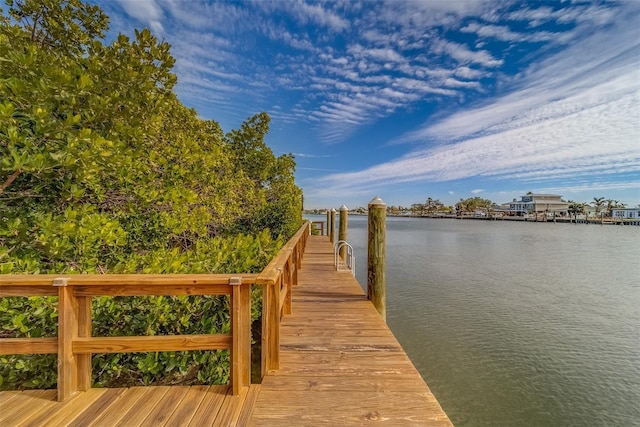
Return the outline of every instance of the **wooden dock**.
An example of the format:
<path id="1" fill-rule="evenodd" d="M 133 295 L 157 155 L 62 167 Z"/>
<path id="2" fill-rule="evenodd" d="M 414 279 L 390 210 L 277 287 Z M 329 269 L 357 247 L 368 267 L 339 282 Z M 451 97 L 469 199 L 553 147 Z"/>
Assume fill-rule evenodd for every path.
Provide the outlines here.
<path id="1" fill-rule="evenodd" d="M 337 272 L 333 266 L 333 248 L 326 236 L 311 236 L 307 243 L 298 277 L 298 285 L 293 288 L 292 314 L 284 317 L 281 324 L 280 369 L 270 371 L 263 381 L 253 412 L 251 425 L 260 426 L 336 426 L 378 424 L 397 426 L 450 426 L 450 421 L 408 357 L 350 272 Z"/>
<path id="2" fill-rule="evenodd" d="M 191 386 L 138 387 L 115 389 L 89 389 L 64 402 L 56 402 L 56 390 L 8 391 L 0 392 L 0 426 L 168 426 L 338 426 L 376 424 L 395 426 L 451 426 L 450 421 L 410 360 L 350 272 L 337 272 L 333 266 L 333 248 L 326 236 L 310 236 L 307 242 L 301 268 L 298 272 L 298 285 L 292 288 L 292 313 L 283 317 L 280 326 L 279 370 L 269 370 L 261 385 L 244 386 L 238 396 L 233 396 L 231 386 Z"/>

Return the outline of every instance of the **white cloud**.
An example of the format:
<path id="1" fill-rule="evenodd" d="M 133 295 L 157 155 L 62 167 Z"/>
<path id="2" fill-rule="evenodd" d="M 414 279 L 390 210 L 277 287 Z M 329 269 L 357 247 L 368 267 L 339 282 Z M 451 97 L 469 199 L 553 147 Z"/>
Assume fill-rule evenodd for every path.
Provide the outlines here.
<path id="1" fill-rule="evenodd" d="M 156 0 L 119 0 L 119 2 L 127 13 L 127 14 L 141 22 L 145 25 L 149 27 L 154 35 L 160 36 L 165 32 L 161 20 L 163 19 L 164 15 L 162 8 Z"/>
<path id="2" fill-rule="evenodd" d="M 282 5 L 286 7 L 292 15 L 293 15 L 303 24 L 314 22 L 328 28 L 339 32 L 349 28 L 349 21 L 322 7 L 323 4 L 310 4 L 300 0 L 292 3 L 283 3 Z"/>
<path id="3" fill-rule="evenodd" d="M 631 18 L 607 32 L 599 32 L 568 49 L 532 66 L 516 77 L 511 84 L 511 92 L 480 107 L 459 112 L 409 135 L 410 140 L 441 141 L 439 146 L 419 149 L 402 157 L 356 172 L 329 175 L 318 181 L 318 185 L 333 191 L 358 194 L 368 188 L 404 182 L 429 181 L 446 181 L 477 177 L 496 179 L 515 179 L 531 183 L 563 179 L 570 183 L 617 173 L 638 174 L 640 168 L 640 40 L 627 36 L 635 31 L 635 21 Z"/>
<path id="4" fill-rule="evenodd" d="M 431 46 L 434 51 L 438 53 L 446 53 L 462 65 L 471 64 L 478 64 L 490 68 L 501 66 L 504 61 L 493 57 L 489 52 L 485 50 L 473 51 L 469 49 L 467 45 L 440 39 L 433 41 Z"/>
<path id="5" fill-rule="evenodd" d="M 553 40 L 556 35 L 555 34 L 544 31 L 529 33 L 518 33 L 511 31 L 507 26 L 489 25 L 485 25 L 473 22 L 460 29 L 461 32 L 475 33 L 479 36 L 485 38 L 494 38 L 498 40 L 511 42 L 534 41 L 536 42 Z"/>

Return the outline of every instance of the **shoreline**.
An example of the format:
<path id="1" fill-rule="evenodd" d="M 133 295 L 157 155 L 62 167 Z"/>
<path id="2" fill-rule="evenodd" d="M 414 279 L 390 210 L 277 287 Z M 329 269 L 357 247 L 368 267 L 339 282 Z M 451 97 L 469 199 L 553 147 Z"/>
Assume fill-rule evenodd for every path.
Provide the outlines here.
<path id="1" fill-rule="evenodd" d="M 571 219 L 567 218 L 553 218 L 505 216 L 482 217 L 470 216 L 442 215 L 400 215 L 387 213 L 387 217 L 406 218 L 450 219 L 463 220 L 501 221 L 529 222 L 544 223 L 577 224 L 606 225 L 625 225 L 640 226 L 640 219 L 614 218 L 608 217 L 600 219 L 586 218 Z M 367 213 L 357 212 L 349 212 L 349 216 L 367 216 Z M 304 215 L 316 215 L 321 216 L 326 214 L 323 213 L 305 212 Z"/>

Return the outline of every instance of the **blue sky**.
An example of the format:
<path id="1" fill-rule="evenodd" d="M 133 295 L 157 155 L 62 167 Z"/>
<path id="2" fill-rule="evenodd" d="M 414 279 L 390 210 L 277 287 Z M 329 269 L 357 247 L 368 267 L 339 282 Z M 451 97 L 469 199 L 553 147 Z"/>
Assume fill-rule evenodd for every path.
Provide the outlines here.
<path id="1" fill-rule="evenodd" d="M 365 206 L 377 194 L 390 206 L 423 203 L 428 196 L 448 204 L 476 195 L 502 204 L 529 191 L 560 194 L 575 201 L 589 201 L 596 197 L 611 198 L 635 207 L 640 201 L 640 1 L 594 2 L 492 1 L 350 1 L 328 2 L 293 1 L 219 2 L 164 0 L 96 1 L 110 16 L 112 33 L 132 34 L 135 28 L 147 27 L 159 38 L 172 44 L 179 98 L 206 119 L 215 119 L 227 131 L 239 127 L 243 120 L 259 111 L 267 111 L 273 120 L 267 142 L 276 154 L 295 153 L 297 164 L 296 181 L 304 190 L 306 208 Z"/>

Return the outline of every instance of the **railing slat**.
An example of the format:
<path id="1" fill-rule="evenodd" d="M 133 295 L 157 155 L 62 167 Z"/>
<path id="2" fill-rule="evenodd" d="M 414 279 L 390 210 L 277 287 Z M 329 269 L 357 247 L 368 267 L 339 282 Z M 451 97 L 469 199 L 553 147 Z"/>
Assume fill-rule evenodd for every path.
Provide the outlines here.
<path id="1" fill-rule="evenodd" d="M 8 338 L 0 339 L 0 355 L 35 354 L 56 354 L 58 351 L 58 337 L 48 337 L 46 338 Z"/>
<path id="2" fill-rule="evenodd" d="M 231 295 L 231 288 L 228 283 L 222 284 L 190 285 L 177 285 L 173 284 L 161 285 L 138 285 L 134 286 L 130 285 L 74 285 L 74 294 L 77 296 L 148 296 L 158 295 L 171 296 L 194 295 Z"/>
<path id="3" fill-rule="evenodd" d="M 16 281 L 16 285 L 10 284 L 4 284 L 0 275 L 0 297 L 20 297 L 43 296 L 58 296 L 58 289 L 51 287 L 51 280 L 49 280 L 49 284 L 45 285 L 31 285 Z"/>
<path id="4" fill-rule="evenodd" d="M 170 285 L 228 285 L 230 278 L 237 276 L 242 277 L 242 284 L 248 284 L 255 283 L 258 274 L 243 273 L 238 275 L 230 274 L 71 274 L 67 276 L 69 285 L 97 286 L 112 285 L 138 286 L 140 285 L 160 287 Z M 11 274 L 9 275 L 0 275 L 0 290 L 17 285 L 25 288 L 34 287 L 51 287 L 52 281 L 60 276 L 60 274 L 41 274 L 37 275 L 23 274 Z"/>
<path id="5" fill-rule="evenodd" d="M 115 353 L 138 352 L 175 351 L 200 350 L 215 350 L 230 349 L 232 344 L 232 338 L 231 334 L 202 334 L 200 335 L 173 335 L 143 336 L 97 337 L 77 338 L 73 343 L 73 351 L 76 353 Z"/>

